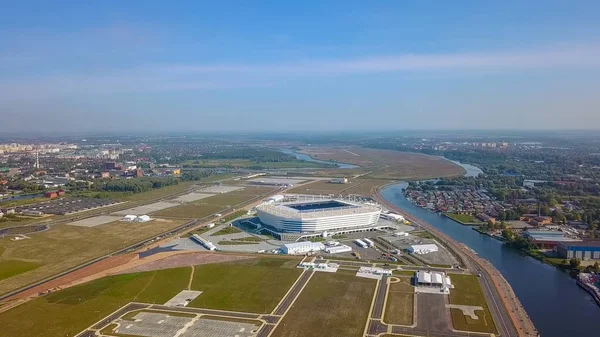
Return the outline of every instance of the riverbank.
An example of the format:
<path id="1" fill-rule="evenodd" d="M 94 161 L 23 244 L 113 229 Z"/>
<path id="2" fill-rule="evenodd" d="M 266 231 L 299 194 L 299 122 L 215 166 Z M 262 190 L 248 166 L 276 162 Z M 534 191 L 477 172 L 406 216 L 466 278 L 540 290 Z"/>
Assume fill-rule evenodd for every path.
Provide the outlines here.
<path id="1" fill-rule="evenodd" d="M 485 235 L 481 235 L 470 227 L 460 225 L 450 219 L 416 206 L 404 197 L 403 190 L 408 184 L 402 183 L 389 185 L 381 190 L 382 196 L 402 210 L 402 214 L 407 213 L 432 225 L 460 244 L 464 244 L 474 251 L 481 257 L 491 262 L 497 270 L 501 272 L 504 278 L 508 281 L 542 336 L 547 337 L 581 336 L 594 335 L 597 331 L 597 320 L 600 315 L 600 308 L 590 297 L 589 293 L 576 285 L 574 280 L 568 273 L 541 262 L 505 245 L 500 241 Z M 561 320 L 552 320 L 547 317 L 561 317 Z M 578 310 L 565 310 L 565 308 L 578 308 Z M 565 326 L 565 320 L 573 323 Z"/>
<path id="2" fill-rule="evenodd" d="M 469 222 L 470 219 L 474 219 L 474 217 L 470 216 L 469 220 L 465 221 L 462 221 L 468 218 L 464 218 L 460 217 L 465 215 L 460 214 L 450 213 L 440 213 L 444 216 L 462 225 L 469 226 L 480 226 L 484 224 L 485 223 L 479 222 Z"/>
<path id="3" fill-rule="evenodd" d="M 590 294 L 598 306 L 600 306 L 600 289 L 593 285 L 593 281 L 589 279 L 593 276 L 589 274 L 580 274 L 577 278 L 577 285 L 579 286 Z"/>
<path id="4" fill-rule="evenodd" d="M 508 336 L 537 336 L 538 332 L 517 297 L 512 288 L 498 270 L 488 261 L 480 257 L 471 249 L 462 245 L 434 227 L 421 219 L 414 217 L 390 202 L 381 193 L 382 189 L 389 185 L 377 188 L 372 198 L 389 209 L 401 214 L 414 225 L 422 227 L 433 234 L 453 252 L 458 255 L 468 268 L 474 271 L 481 271 L 482 276 L 481 281 L 485 284 L 484 288 L 496 321 L 501 335 Z M 509 322 L 505 322 L 505 318 L 509 320 Z"/>

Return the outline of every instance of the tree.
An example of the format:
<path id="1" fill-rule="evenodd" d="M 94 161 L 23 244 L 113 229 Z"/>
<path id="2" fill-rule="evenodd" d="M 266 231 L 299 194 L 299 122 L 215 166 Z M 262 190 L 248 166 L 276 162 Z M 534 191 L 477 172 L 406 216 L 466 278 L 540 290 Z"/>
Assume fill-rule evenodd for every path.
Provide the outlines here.
<path id="1" fill-rule="evenodd" d="M 573 269 L 577 269 L 580 266 L 581 262 L 580 260 L 576 258 L 572 258 L 569 263 L 571 268 Z"/>
<path id="2" fill-rule="evenodd" d="M 600 264 L 596 261 L 593 266 L 593 269 L 595 273 L 600 273 Z"/>

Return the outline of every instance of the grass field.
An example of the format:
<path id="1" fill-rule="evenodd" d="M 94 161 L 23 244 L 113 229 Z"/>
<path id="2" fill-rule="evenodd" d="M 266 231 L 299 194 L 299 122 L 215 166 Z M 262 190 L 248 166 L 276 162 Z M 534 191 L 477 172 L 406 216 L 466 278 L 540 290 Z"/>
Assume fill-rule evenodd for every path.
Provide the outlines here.
<path id="1" fill-rule="evenodd" d="M 215 205 L 209 205 L 203 204 L 191 203 L 183 205 L 160 210 L 157 212 L 153 213 L 153 216 L 158 217 L 183 218 L 181 219 L 198 219 L 206 217 L 212 214 L 216 213 L 225 209 L 223 206 Z"/>
<path id="2" fill-rule="evenodd" d="M 39 267 L 41 264 L 35 262 L 31 262 L 15 260 L 0 260 L 0 280 L 6 279 Z"/>
<path id="3" fill-rule="evenodd" d="M 179 268 L 149 272 L 112 276 L 50 294 L 26 303 L 0 314 L 0 319 L 3 323 L 0 332 L 0 337 L 29 336 L 44 337 L 73 336 L 85 328 L 129 302 L 134 301 L 153 303 L 164 303 L 182 290 L 186 288 L 191 268 Z"/>
<path id="4" fill-rule="evenodd" d="M 273 191 L 273 188 L 257 187 L 245 187 L 244 189 L 220 194 L 196 201 L 197 202 L 188 203 L 183 205 L 161 210 L 152 214 L 156 216 L 189 219 L 196 219 L 203 218 L 210 215 L 252 200 L 270 192 Z"/>
<path id="5" fill-rule="evenodd" d="M 465 224 L 478 223 L 476 224 L 483 223 L 474 217 L 474 216 L 466 214 L 445 213 L 446 216 L 462 224 Z"/>
<path id="6" fill-rule="evenodd" d="M 274 331 L 271 337 L 296 337 L 311 336 L 332 337 L 343 336 L 347 337 L 362 336 L 371 304 L 371 299 L 375 291 L 376 281 L 371 279 L 359 278 L 352 275 L 347 275 L 339 272 L 334 274 L 316 272 L 282 321 Z"/>
<path id="7" fill-rule="evenodd" d="M 28 336 L 45 337 L 72 336 L 131 301 L 162 304 L 166 302 L 182 290 L 186 289 L 192 268 L 188 267 L 179 268 L 120 275 L 107 277 L 50 294 L 25 303 L 0 314 L 1 329 L 0 337 Z M 231 310 L 261 312 L 270 312 L 284 295 L 299 275 L 301 271 L 293 267 L 298 263 L 298 259 L 280 258 L 260 258 L 231 263 L 196 266 L 192 289 L 204 291 L 192 304 L 202 307 Z"/>
<path id="8" fill-rule="evenodd" d="M 204 291 L 188 305 L 194 307 L 262 313 L 271 312 L 299 276 L 302 271 L 294 267 L 298 260 L 262 258 L 243 262 L 206 265 L 196 268 L 192 285 L 192 290 Z M 287 268 L 290 261 L 294 263 Z"/>
<path id="9" fill-rule="evenodd" d="M 466 275 L 452 274 L 451 280 L 455 288 L 451 290 L 449 298 L 450 304 L 481 306 L 484 310 L 475 312 L 479 319 L 475 321 L 468 316 L 465 316 L 461 310 L 457 309 L 451 309 L 452 320 L 454 328 L 458 330 L 478 332 L 496 333 L 496 328 L 488 308 L 486 300 L 477 277 L 473 275 Z"/>
<path id="10" fill-rule="evenodd" d="M 388 296 L 385 309 L 384 322 L 391 324 L 406 325 L 413 325 L 414 303 L 414 288 L 411 284 L 409 278 L 400 278 L 400 282 L 389 284 Z"/>
<path id="11" fill-rule="evenodd" d="M 37 268 L 29 271 L 0 281 L 0 293 L 4 293 L 41 279 L 45 278 L 80 264 L 124 247 L 181 225 L 184 221 L 167 220 L 163 221 L 154 221 L 143 223 L 132 223 L 114 222 L 91 228 L 72 226 L 64 224 L 52 226 L 49 230 L 30 236 L 30 239 L 15 241 L 5 238 L 0 239 L 0 245 L 7 249 L 0 259 L 0 261 L 13 260 L 24 260 L 42 264 Z"/>
<path id="12" fill-rule="evenodd" d="M 231 226 L 228 226 L 212 234 L 211 236 L 218 236 L 232 234 L 240 233 L 243 232 L 239 229 L 235 227 Z"/>

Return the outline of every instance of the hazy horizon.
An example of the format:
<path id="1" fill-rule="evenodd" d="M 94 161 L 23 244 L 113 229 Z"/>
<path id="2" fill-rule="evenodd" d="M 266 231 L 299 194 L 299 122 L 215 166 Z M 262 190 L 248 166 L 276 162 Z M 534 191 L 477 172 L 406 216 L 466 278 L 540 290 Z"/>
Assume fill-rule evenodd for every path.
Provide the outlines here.
<path id="1" fill-rule="evenodd" d="M 19 2 L 4 10 L 0 17 L 0 136 L 16 133 L 191 132 L 328 132 L 504 130 L 600 130 L 600 23 L 597 19 L 600 2 L 583 0 L 574 6 L 562 1 L 508 1 L 500 3 L 419 1 L 365 3 L 357 1 L 308 1 L 301 4 L 256 2 L 231 4 L 193 3 L 170 5 L 153 1 L 137 2 L 104 1 L 100 3 L 56 2 Z"/>

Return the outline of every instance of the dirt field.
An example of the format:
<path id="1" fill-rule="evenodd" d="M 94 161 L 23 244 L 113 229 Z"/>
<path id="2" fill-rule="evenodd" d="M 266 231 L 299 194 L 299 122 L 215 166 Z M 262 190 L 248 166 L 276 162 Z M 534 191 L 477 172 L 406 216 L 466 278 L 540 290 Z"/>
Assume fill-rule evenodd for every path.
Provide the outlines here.
<path id="1" fill-rule="evenodd" d="M 376 285 L 376 281 L 371 279 L 359 278 L 353 275 L 348 275 L 337 273 L 325 273 L 317 272 L 313 276 L 296 301 L 271 336 L 276 337 L 330 336 L 332 337 L 343 336 L 347 337 L 362 336 Z"/>
<path id="2" fill-rule="evenodd" d="M 170 256 L 160 260 L 154 261 L 129 269 L 123 271 L 122 273 L 142 272 L 180 267 L 213 263 L 218 263 L 229 262 L 244 259 L 249 259 L 256 258 L 253 256 L 226 254 L 218 254 L 206 252 L 196 252 L 192 253 L 187 253 Z"/>
<path id="3" fill-rule="evenodd" d="M 389 287 L 388 296 L 386 304 L 384 320 L 386 323 L 402 325 L 413 325 L 414 303 L 414 289 L 410 282 L 410 278 L 399 278 L 401 282 L 395 283 L 391 283 Z"/>
<path id="4" fill-rule="evenodd" d="M 362 179 L 350 179 L 349 184 L 334 184 L 327 181 L 319 181 L 295 188 L 291 189 L 288 193 L 323 195 L 334 194 L 335 196 L 340 195 L 349 195 L 351 194 L 365 196 L 370 196 L 373 190 L 376 186 L 380 186 L 385 184 L 389 181 L 380 179 Z"/>
<path id="5" fill-rule="evenodd" d="M 91 228 L 74 226 L 64 224 L 52 226 L 48 231 L 32 235 L 30 239 L 12 241 L 8 238 L 0 239 L 0 244 L 6 248 L 1 260 L 15 259 L 34 262 L 42 264 L 40 267 L 0 281 L 0 293 L 4 293 L 41 279 L 45 278 L 95 258 L 176 227 L 186 222 L 181 220 L 155 220 L 144 223 L 125 223 L 119 221 Z"/>
<path id="6" fill-rule="evenodd" d="M 464 170 L 459 166 L 441 158 L 417 153 L 393 151 L 394 150 L 382 150 L 353 147 L 343 148 L 321 147 L 309 147 L 301 150 L 317 159 L 326 160 L 333 160 L 358 165 L 364 170 L 367 171 L 365 177 L 370 178 L 396 180 L 418 180 L 449 176 L 455 176 L 464 174 Z M 338 169 L 337 174 L 343 174 Z"/>

